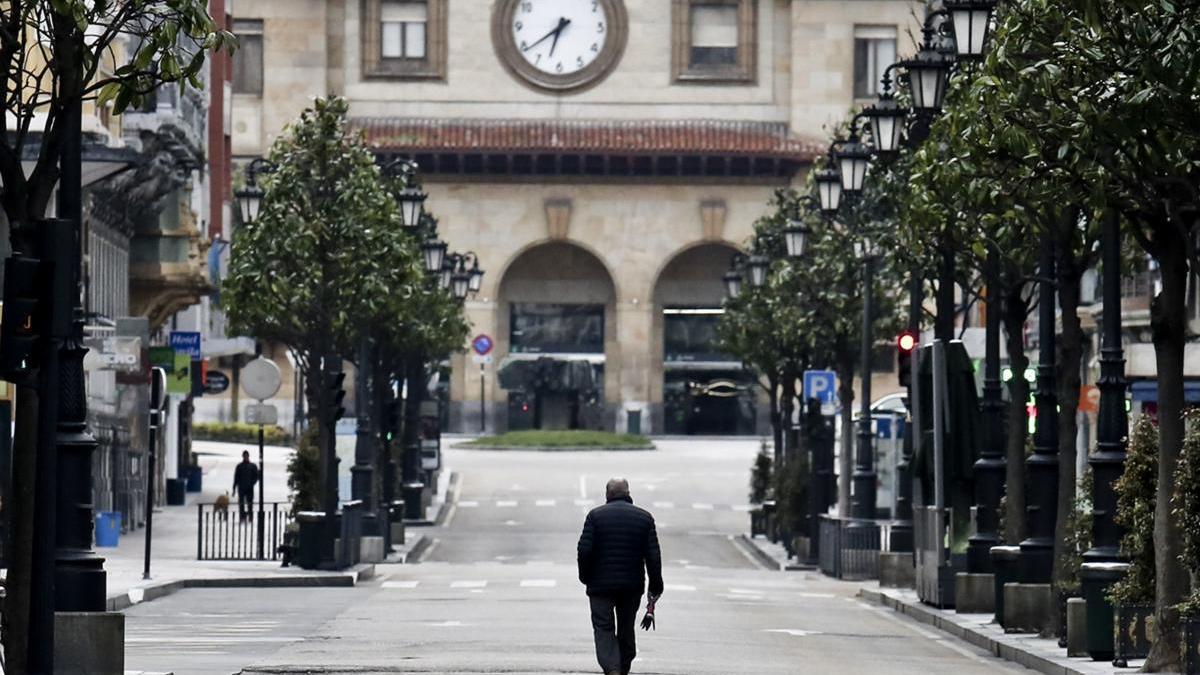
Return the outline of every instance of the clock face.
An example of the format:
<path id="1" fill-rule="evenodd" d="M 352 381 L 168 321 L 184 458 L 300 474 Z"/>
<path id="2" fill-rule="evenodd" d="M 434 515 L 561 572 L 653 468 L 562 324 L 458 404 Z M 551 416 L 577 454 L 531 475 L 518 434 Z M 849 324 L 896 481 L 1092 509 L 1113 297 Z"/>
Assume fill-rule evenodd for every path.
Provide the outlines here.
<path id="1" fill-rule="evenodd" d="M 554 90 L 567 90 L 579 88 L 595 82 L 612 69 L 624 47 L 626 19 L 620 0 L 500 0 L 493 22 L 493 31 L 498 53 L 510 70 L 534 86 Z"/>

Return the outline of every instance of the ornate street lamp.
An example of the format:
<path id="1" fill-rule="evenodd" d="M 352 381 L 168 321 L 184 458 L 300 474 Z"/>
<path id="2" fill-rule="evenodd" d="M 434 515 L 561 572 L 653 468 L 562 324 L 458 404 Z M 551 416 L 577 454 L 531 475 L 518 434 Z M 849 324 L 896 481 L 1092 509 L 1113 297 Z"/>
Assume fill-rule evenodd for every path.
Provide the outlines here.
<path id="1" fill-rule="evenodd" d="M 451 280 L 451 288 L 454 298 L 461 302 L 467 297 L 470 289 L 470 283 L 473 276 L 466 266 L 467 255 L 457 255 L 453 266 L 454 270 Z"/>
<path id="2" fill-rule="evenodd" d="M 752 255 L 748 259 L 746 264 L 749 274 L 751 285 L 756 288 L 761 288 L 766 284 L 767 274 L 769 267 L 770 261 L 766 256 L 758 255 Z"/>
<path id="3" fill-rule="evenodd" d="M 447 244 L 439 240 L 434 236 L 430 236 L 422 245 L 422 252 L 424 260 L 426 272 L 432 274 L 442 271 L 444 261 L 446 256 Z"/>
<path id="4" fill-rule="evenodd" d="M 827 168 L 817 171 L 813 181 L 816 183 L 821 212 L 828 216 L 836 214 L 839 210 L 842 193 L 842 185 L 839 173 L 834 168 Z"/>
<path id="5" fill-rule="evenodd" d="M 473 294 L 477 293 L 481 288 L 482 282 L 485 272 L 480 269 L 477 257 L 470 272 L 469 290 Z"/>
<path id="6" fill-rule="evenodd" d="M 393 185 L 399 184 L 404 186 L 394 192 L 394 198 L 399 209 L 403 226 L 407 228 L 416 228 L 422 224 L 423 210 L 423 205 L 428 195 L 421 190 L 417 177 L 418 166 L 416 162 L 408 159 L 396 159 L 383 167 L 382 174 L 391 179 Z"/>
<path id="7" fill-rule="evenodd" d="M 256 221 L 260 213 L 262 202 L 265 196 L 265 192 L 258 183 L 258 177 L 262 174 L 271 172 L 275 167 L 262 157 L 252 160 L 245 170 L 246 184 L 235 192 L 235 197 L 238 203 L 240 219 L 243 224 L 250 224 Z"/>
<path id="8" fill-rule="evenodd" d="M 453 259 L 455 254 L 450 254 L 443 263 L 440 273 L 439 282 L 440 287 L 445 290 L 451 290 L 455 270 L 455 266 Z"/>
<path id="9" fill-rule="evenodd" d="M 913 58 L 900 62 L 899 66 L 907 70 L 909 87 L 911 92 L 914 110 L 919 112 L 934 113 L 941 111 L 952 61 L 932 44 L 933 29 L 927 26 L 925 42 Z"/>
<path id="10" fill-rule="evenodd" d="M 792 258 L 799 258 L 804 256 L 806 252 L 807 241 L 810 231 L 800 220 L 794 220 L 783 230 L 788 256 Z"/>
<path id="11" fill-rule="evenodd" d="M 726 294 L 728 299 L 737 299 L 741 293 L 743 281 L 742 275 L 738 271 L 731 269 L 723 275 L 723 280 L 726 287 Z"/>
<path id="12" fill-rule="evenodd" d="M 882 80 L 883 86 L 883 92 L 876 103 L 863 110 L 862 114 L 869 121 L 875 152 L 882 155 L 894 154 L 901 149 L 901 139 L 908 111 L 896 102 L 891 92 L 891 78 L 886 72 Z"/>
<path id="13" fill-rule="evenodd" d="M 849 140 L 843 142 L 832 152 L 839 168 L 842 192 L 851 195 L 858 194 L 863 190 L 866 176 L 872 156 L 870 150 L 865 144 L 861 143 L 856 132 L 852 130 Z"/>
<path id="14" fill-rule="evenodd" d="M 957 55 L 960 60 L 977 60 L 983 57 L 991 29 L 993 16 L 996 5 L 995 0 L 944 0 L 944 9 L 950 15 Z"/>

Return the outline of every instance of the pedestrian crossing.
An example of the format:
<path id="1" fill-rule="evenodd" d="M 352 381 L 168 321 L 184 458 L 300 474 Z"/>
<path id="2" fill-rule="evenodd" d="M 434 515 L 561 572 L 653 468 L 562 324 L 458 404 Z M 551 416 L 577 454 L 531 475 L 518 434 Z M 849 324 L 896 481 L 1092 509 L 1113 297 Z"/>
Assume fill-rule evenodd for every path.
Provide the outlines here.
<path id="1" fill-rule="evenodd" d="M 560 500 L 549 498 L 540 498 L 529 500 L 502 499 L 488 500 L 459 500 L 455 505 L 461 509 L 497 508 L 509 509 L 532 506 L 539 508 L 555 508 L 560 505 Z M 738 512 L 748 512 L 754 508 L 750 504 L 716 504 L 699 502 L 687 504 L 677 504 L 673 501 L 652 501 L 650 508 L 655 511 L 662 511 L 691 509 L 697 511 Z M 573 499 L 574 506 L 593 507 L 599 505 L 596 500 L 586 499 Z"/>
<path id="2" fill-rule="evenodd" d="M 157 624 L 140 625 L 125 637 L 126 648 L 132 652 L 167 654 L 196 657 L 225 655 L 236 649 L 250 645 L 285 645 L 301 641 L 303 636 L 279 634 L 281 629 L 287 629 L 280 620 L 233 620 L 232 616 L 218 615 L 195 616 L 186 634 L 180 634 L 177 622 L 167 621 Z"/>
<path id="3" fill-rule="evenodd" d="M 578 589 L 579 585 L 573 580 L 560 583 L 559 579 L 541 578 L 506 578 L 501 580 L 485 579 L 386 580 L 380 585 L 383 589 L 396 592 L 435 593 L 450 591 L 470 593 L 550 590 L 559 588 L 563 584 L 570 589 Z M 832 593 L 822 593 L 806 592 L 799 589 L 782 589 L 777 586 L 760 588 L 734 587 L 715 579 L 705 583 L 698 582 L 690 584 L 669 583 L 664 586 L 665 593 L 680 597 L 700 597 L 715 598 L 732 602 L 762 602 L 804 599 L 834 600 L 839 596 Z"/>

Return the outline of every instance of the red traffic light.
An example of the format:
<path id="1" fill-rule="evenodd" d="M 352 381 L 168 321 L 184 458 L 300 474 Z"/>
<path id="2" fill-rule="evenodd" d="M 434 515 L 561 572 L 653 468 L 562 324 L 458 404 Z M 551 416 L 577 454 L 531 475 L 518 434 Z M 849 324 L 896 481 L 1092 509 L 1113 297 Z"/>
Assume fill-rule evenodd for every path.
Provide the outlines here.
<path id="1" fill-rule="evenodd" d="M 914 350 L 918 344 L 919 340 L 915 333 L 907 331 L 902 333 L 898 336 L 897 343 L 899 350 L 906 352 L 910 352 Z"/>

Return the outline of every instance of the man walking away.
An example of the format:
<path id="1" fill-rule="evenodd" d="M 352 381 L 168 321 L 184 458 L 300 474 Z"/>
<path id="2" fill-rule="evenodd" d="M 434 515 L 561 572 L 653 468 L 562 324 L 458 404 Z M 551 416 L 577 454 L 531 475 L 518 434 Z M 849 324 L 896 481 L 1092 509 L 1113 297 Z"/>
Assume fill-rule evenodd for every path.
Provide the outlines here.
<path id="1" fill-rule="evenodd" d="M 635 621 L 648 572 L 650 596 L 655 599 L 663 593 L 660 549 L 653 516 L 648 512 L 633 505 L 628 482 L 614 477 L 606 486 L 607 503 L 590 511 L 586 518 L 578 546 L 578 565 L 580 581 L 585 584 L 590 601 L 597 659 L 605 675 L 628 675 L 636 654 L 635 637 Z"/>
<path id="2" fill-rule="evenodd" d="M 251 462 L 249 451 L 242 451 L 242 462 L 237 465 L 234 476 L 233 485 L 233 493 L 238 497 L 239 509 L 239 523 L 253 518 L 254 498 L 255 487 L 259 480 L 259 471 L 257 466 Z"/>

